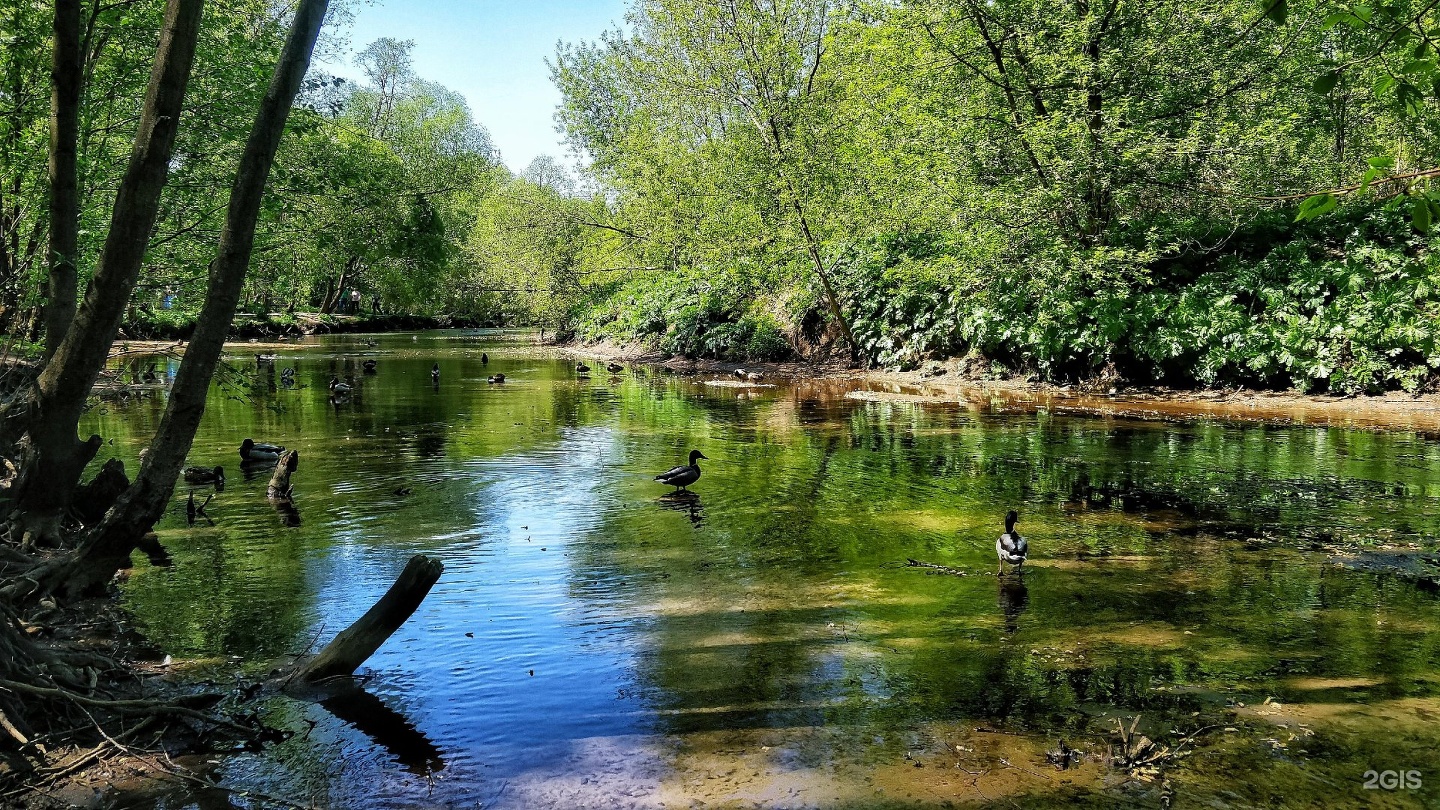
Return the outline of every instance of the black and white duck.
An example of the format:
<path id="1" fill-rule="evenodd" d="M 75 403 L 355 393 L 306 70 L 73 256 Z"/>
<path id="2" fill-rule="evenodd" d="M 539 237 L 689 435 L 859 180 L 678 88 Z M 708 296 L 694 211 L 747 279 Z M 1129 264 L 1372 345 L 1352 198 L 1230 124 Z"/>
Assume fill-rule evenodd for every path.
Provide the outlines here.
<path id="1" fill-rule="evenodd" d="M 502 372 L 491 376 L 487 378 L 487 382 L 491 384 L 498 384 L 506 382 L 506 377 Z"/>
<path id="2" fill-rule="evenodd" d="M 433 382 L 438 382 L 440 378 L 440 368 L 437 362 L 432 366 L 431 373 L 431 377 Z"/>
<path id="3" fill-rule="evenodd" d="M 1000 570 L 1003 574 L 1005 564 L 1009 563 L 1023 572 L 1023 565 L 1028 557 L 1028 541 L 1015 530 L 1015 524 L 1018 519 L 1018 513 L 1012 509 L 1005 516 L 1005 531 L 996 541 L 996 549 L 1000 564 Z"/>
<path id="4" fill-rule="evenodd" d="M 367 374 L 372 374 L 376 373 L 377 365 L 377 361 L 374 359 L 367 359 L 362 364 L 363 371 Z"/>
<path id="5" fill-rule="evenodd" d="M 654 480 L 675 487 L 683 491 L 690 485 L 694 484 L 700 478 L 701 470 L 697 463 L 699 459 L 709 459 L 698 450 L 692 450 L 689 455 L 689 464 L 677 466 L 655 477 Z"/>
<path id="6" fill-rule="evenodd" d="M 283 446 L 266 443 L 258 443 L 247 437 L 241 444 L 239 452 L 243 462 L 275 462 L 284 450 Z"/>
<path id="7" fill-rule="evenodd" d="M 611 362 L 612 363 L 607 364 L 606 369 L 610 374 L 617 374 L 624 371 L 624 367 L 619 364 Z"/>
<path id="8" fill-rule="evenodd" d="M 352 393 L 352 386 L 344 382 L 340 381 L 338 377 L 332 377 L 329 385 L 329 389 L 332 395 L 339 397 L 343 396 L 347 396 Z"/>
<path id="9" fill-rule="evenodd" d="M 576 372 L 582 375 L 587 374 L 591 371 L 591 367 L 583 363 L 583 361 L 577 364 L 576 368 Z"/>

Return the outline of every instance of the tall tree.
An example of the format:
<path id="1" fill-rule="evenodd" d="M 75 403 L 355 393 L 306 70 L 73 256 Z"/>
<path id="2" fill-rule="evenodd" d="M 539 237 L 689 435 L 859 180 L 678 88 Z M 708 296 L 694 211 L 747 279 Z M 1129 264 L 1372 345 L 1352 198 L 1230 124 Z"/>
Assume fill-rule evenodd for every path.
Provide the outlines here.
<path id="1" fill-rule="evenodd" d="M 204 411 L 206 396 L 243 288 L 255 241 L 256 226 L 268 177 L 296 94 L 308 67 L 330 0 L 300 0 L 287 40 L 237 167 L 217 256 L 211 264 L 206 302 L 175 379 L 163 417 L 134 482 L 88 538 L 85 552 L 108 559 L 122 559 L 164 512 Z M 101 566 L 98 575 L 108 577 L 111 571 Z"/>
<path id="2" fill-rule="evenodd" d="M 50 197 L 49 294 L 45 312 L 45 355 L 47 359 L 54 354 L 74 318 L 76 304 L 79 215 L 78 171 L 77 166 L 80 102 L 83 62 L 81 50 L 81 23 L 80 0 L 55 0 L 52 70 L 52 107 L 50 123 L 49 172 Z"/>
<path id="3" fill-rule="evenodd" d="M 161 34 L 127 170 L 118 190 L 105 242 L 95 272 L 74 321 L 33 386 L 25 422 L 29 448 L 18 499 L 27 524 L 26 535 L 54 533 L 83 470 L 99 447 L 98 436 L 84 443 L 77 438 L 78 424 L 89 392 L 105 362 L 140 270 L 169 170 L 200 27 L 204 0 L 168 0 Z"/>

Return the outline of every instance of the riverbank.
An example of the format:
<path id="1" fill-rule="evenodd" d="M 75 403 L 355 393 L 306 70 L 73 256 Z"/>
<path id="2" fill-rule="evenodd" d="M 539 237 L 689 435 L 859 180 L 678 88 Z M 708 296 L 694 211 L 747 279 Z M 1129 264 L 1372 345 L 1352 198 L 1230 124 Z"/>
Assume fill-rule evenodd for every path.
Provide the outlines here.
<path id="1" fill-rule="evenodd" d="M 606 362 L 636 363 L 667 368 L 679 374 L 714 374 L 741 383 L 735 372 L 760 375 L 756 383 L 801 382 L 846 387 L 845 397 L 860 400 L 960 406 L 997 413 L 1039 412 L 1153 420 L 1207 419 L 1387 430 L 1410 430 L 1440 436 L 1440 394 L 1411 395 L 1399 391 L 1380 395 L 1335 396 L 1238 389 L 1187 390 L 1127 387 L 1120 380 L 1098 379 L 1079 385 L 1055 385 L 1028 379 L 995 375 L 966 365 L 963 360 L 930 363 L 920 369 L 908 372 L 852 369 L 840 362 L 735 363 L 667 356 L 632 346 L 601 343 L 559 347 L 569 355 Z"/>
<path id="2" fill-rule="evenodd" d="M 271 314 L 267 316 L 241 313 L 235 317 L 228 336 L 234 340 L 298 337 L 315 334 L 381 333 L 450 328 L 477 328 L 488 325 L 479 319 L 462 316 L 430 316 L 403 314 L 340 315 L 302 312 Z M 131 321 L 122 325 L 119 340 L 188 340 L 196 327 L 193 318 L 170 321 L 155 320 Z"/>

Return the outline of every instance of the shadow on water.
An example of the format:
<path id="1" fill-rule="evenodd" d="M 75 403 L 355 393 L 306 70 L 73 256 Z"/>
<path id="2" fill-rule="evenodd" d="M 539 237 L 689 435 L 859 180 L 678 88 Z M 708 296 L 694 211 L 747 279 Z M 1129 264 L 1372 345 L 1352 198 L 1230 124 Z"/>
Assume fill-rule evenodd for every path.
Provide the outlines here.
<path id="1" fill-rule="evenodd" d="M 232 661 L 258 672 L 361 614 L 415 552 L 443 558 L 447 571 L 421 609 L 367 664 L 371 687 L 406 717 L 381 724 L 409 741 L 404 758 L 371 750 L 395 736 L 363 725 L 381 709 L 363 702 L 343 723 L 323 712 L 277 711 L 276 722 L 310 736 L 277 754 L 224 759 L 225 783 L 280 795 L 325 797 L 320 806 L 654 807 L 690 804 L 836 808 L 1008 801 L 1018 806 L 1159 804 L 1158 784 L 1127 782 L 1107 764 L 1115 720 L 1136 717 L 1152 740 L 1210 725 L 1196 756 L 1168 768 L 1164 783 L 1193 805 L 1365 804 L 1356 773 L 1429 764 L 1440 741 L 1440 607 L 1433 593 L 1381 573 L 1338 569 L 1328 558 L 1341 544 L 1433 545 L 1440 532 L 1440 444 L 1414 433 L 997 413 L 985 404 L 930 407 L 848 399 L 836 385 L 800 383 L 745 396 L 697 377 L 638 374 L 580 384 L 572 365 L 510 334 L 448 332 L 361 339 L 336 335 L 285 351 L 276 364 L 296 368 L 294 387 L 261 385 L 249 399 L 212 396 L 188 465 L 233 467 L 245 436 L 296 447 L 308 462 L 293 480 L 304 523 L 264 500 L 270 465 L 246 466 L 206 508 L 215 525 L 186 525 L 182 498 L 157 530 L 174 564 L 136 569 L 122 596 L 149 640 L 177 659 Z M 110 438 L 128 464 L 145 445 L 162 403 L 142 399 L 90 414 L 86 428 Z M 1023 575 L 995 579 L 994 539 L 1009 508 L 1021 511 L 1032 554 Z M 650 480 L 695 447 L 717 458 L 687 497 Z M 328 401 L 328 380 L 350 372 L 364 390 L 338 411 Z M 1058 780 L 1045 757 L 1063 739 L 1085 756 Z M 1440 777 L 1411 794 L 1392 794 L 1398 807 L 1440 803 Z M 965 573 L 954 577 L 896 565 L 913 557 Z M 443 761 L 444 780 L 416 775 Z M 382 373 L 362 374 L 372 356 Z"/>

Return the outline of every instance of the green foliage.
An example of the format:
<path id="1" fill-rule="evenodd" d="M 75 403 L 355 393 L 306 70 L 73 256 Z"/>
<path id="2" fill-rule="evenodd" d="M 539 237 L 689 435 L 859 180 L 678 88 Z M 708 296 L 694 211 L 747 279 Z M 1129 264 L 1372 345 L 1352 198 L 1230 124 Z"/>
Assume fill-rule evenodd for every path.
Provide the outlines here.
<path id="1" fill-rule="evenodd" d="M 671 274 L 647 274 L 593 289 L 589 297 L 578 302 L 573 335 L 588 341 L 609 340 L 629 343 L 638 342 L 671 354 L 736 361 L 785 360 L 791 353 L 790 344 L 777 317 L 754 302 L 747 291 L 735 286 L 710 283 L 703 278 Z"/>

